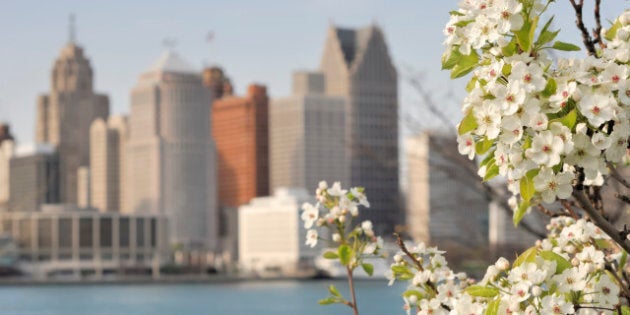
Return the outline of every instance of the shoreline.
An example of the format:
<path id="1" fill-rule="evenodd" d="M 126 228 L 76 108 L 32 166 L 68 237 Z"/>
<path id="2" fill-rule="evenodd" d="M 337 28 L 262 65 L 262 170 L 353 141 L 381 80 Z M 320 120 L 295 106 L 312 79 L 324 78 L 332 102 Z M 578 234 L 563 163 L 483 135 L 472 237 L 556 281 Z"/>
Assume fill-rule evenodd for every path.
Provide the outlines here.
<path id="1" fill-rule="evenodd" d="M 56 286 L 65 285 L 72 286 L 76 285 L 79 286 L 83 285 L 87 286 L 94 285 L 140 285 L 197 284 L 223 284 L 244 283 L 269 282 L 292 281 L 332 281 L 345 280 L 345 278 L 325 278 L 303 277 L 248 277 L 220 275 L 218 276 L 197 276 L 192 275 L 188 276 L 162 277 L 156 279 L 148 277 L 130 277 L 111 279 L 71 279 L 67 280 L 61 279 L 49 279 L 43 280 L 24 278 L 0 278 L 0 288 L 14 286 Z M 355 281 L 386 281 L 381 278 L 360 278 Z"/>

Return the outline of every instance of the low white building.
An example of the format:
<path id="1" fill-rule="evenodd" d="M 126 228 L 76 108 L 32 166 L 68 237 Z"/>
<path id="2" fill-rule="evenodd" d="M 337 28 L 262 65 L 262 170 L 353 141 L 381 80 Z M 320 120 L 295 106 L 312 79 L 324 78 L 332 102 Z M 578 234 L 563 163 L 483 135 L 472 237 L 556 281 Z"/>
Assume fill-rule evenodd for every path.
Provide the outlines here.
<path id="1" fill-rule="evenodd" d="M 305 239 L 306 230 L 300 217 L 302 204 L 306 202 L 314 203 L 314 198 L 303 189 L 294 189 L 278 188 L 272 196 L 254 198 L 249 204 L 239 207 L 239 251 L 240 265 L 244 270 L 258 273 L 263 275 L 269 273 L 273 274 L 296 275 L 302 271 L 312 269 L 318 250 L 305 245 Z"/>
<path id="2" fill-rule="evenodd" d="M 100 278 L 104 275 L 145 274 L 150 273 L 155 277 L 159 276 L 159 268 L 168 258 L 166 219 L 164 215 L 154 214 L 122 214 L 114 212 L 99 212 L 94 209 L 81 209 L 71 205 L 61 204 L 43 204 L 40 211 L 0 212 L 0 235 L 9 236 L 17 243 L 17 254 L 20 269 L 34 277 L 41 279 L 49 277 L 66 276 Z"/>

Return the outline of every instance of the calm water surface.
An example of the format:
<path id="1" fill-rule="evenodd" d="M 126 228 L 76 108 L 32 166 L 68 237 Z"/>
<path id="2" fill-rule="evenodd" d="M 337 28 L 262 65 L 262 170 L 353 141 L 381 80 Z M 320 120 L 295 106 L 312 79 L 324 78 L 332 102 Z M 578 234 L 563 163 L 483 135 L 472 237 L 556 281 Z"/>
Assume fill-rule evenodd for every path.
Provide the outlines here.
<path id="1" fill-rule="evenodd" d="M 154 315 L 177 314 L 253 314 L 257 315 L 288 314 L 303 315 L 326 314 L 351 314 L 345 305 L 321 306 L 317 304 L 317 300 L 326 296 L 328 284 L 333 283 L 347 296 L 347 285 L 340 281 L 276 281 L 272 282 L 261 282 L 218 284 L 169 284 L 147 285 L 72 285 L 50 286 L 0 286 L 0 314 L 41 315 L 122 315 L 149 314 Z M 386 280 L 381 281 L 358 281 L 358 297 L 361 315 L 403 314 L 400 294 L 404 289 L 404 285 L 400 284 L 388 288 Z"/>

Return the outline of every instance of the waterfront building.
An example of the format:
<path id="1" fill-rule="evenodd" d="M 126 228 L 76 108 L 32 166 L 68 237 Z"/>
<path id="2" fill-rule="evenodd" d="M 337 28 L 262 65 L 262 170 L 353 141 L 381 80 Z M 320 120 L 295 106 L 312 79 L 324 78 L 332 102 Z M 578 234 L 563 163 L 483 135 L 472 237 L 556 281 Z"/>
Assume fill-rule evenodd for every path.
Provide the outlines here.
<path id="1" fill-rule="evenodd" d="M 276 189 L 280 187 L 296 187 L 305 188 L 313 196 L 318 184 L 322 179 L 331 183 L 339 180 L 345 187 L 348 180 L 349 165 L 346 156 L 346 148 L 345 125 L 346 113 L 345 109 L 346 99 L 341 96 L 332 96 L 324 94 L 325 79 L 323 74 L 314 72 L 298 71 L 293 74 L 293 95 L 288 97 L 273 99 L 270 108 L 270 158 L 271 188 Z"/>
<path id="2" fill-rule="evenodd" d="M 77 197 L 77 206 L 81 208 L 87 208 L 91 207 L 91 171 L 90 167 L 86 166 L 82 166 L 78 168 L 77 183 L 78 188 Z"/>
<path id="3" fill-rule="evenodd" d="M 346 145 L 348 152 L 349 182 L 345 186 L 363 186 L 370 199 L 371 207 L 361 212 L 361 219 L 371 220 L 374 224 L 375 232 L 381 235 L 391 235 L 396 226 L 403 223 L 403 205 L 399 194 L 398 153 L 398 96 L 397 73 L 388 51 L 383 32 L 379 26 L 372 25 L 358 29 L 348 29 L 330 25 L 321 60 L 320 69 L 326 76 L 325 87 L 326 94 L 346 97 Z"/>
<path id="4" fill-rule="evenodd" d="M 408 186 L 406 220 L 406 231 L 414 242 L 423 242 L 450 251 L 488 249 L 488 200 L 479 185 L 479 179 L 475 171 L 476 167 L 474 163 L 458 153 L 456 139 L 454 134 L 427 131 L 406 139 L 406 150 L 408 167 L 407 176 Z"/>
<path id="5" fill-rule="evenodd" d="M 59 184 L 61 202 L 68 203 L 77 203 L 78 167 L 89 165 L 89 135 L 90 126 L 96 118 L 106 119 L 109 113 L 109 101 L 107 95 L 95 93 L 93 85 L 93 70 L 81 47 L 76 43 L 71 32 L 70 40 L 62 49 L 60 54 L 53 66 L 50 92 L 39 96 L 37 103 L 36 138 L 36 143 L 49 143 L 55 146 L 59 157 Z"/>
<path id="6" fill-rule="evenodd" d="M 277 188 L 272 196 L 253 198 L 250 203 L 239 207 L 239 258 L 240 266 L 246 271 L 253 272 L 263 275 L 271 274 L 276 275 L 297 275 L 302 271 L 314 268 L 314 258 L 318 255 L 318 250 L 306 245 L 306 230 L 300 217 L 302 203 L 307 202 L 314 203 L 314 197 L 302 188 L 298 189 Z"/>
<path id="7" fill-rule="evenodd" d="M 244 97 L 228 96 L 213 101 L 212 108 L 212 135 L 216 143 L 218 157 L 219 183 L 219 206 L 224 207 L 231 207 L 235 208 L 250 201 L 253 197 L 269 195 L 269 153 L 268 100 L 266 87 L 253 84 L 248 87 L 247 93 Z"/>
<path id="8" fill-rule="evenodd" d="M 9 199 L 9 162 L 14 152 L 14 139 L 12 135 L 8 124 L 0 123 L 0 212 L 7 211 Z"/>
<path id="9" fill-rule="evenodd" d="M 91 176 L 90 185 L 90 204 L 102 212 L 110 211 L 128 213 L 125 202 L 126 188 L 125 172 L 126 158 L 126 145 L 128 141 L 128 126 L 127 117 L 120 115 L 110 116 L 107 121 L 99 118 L 94 121 L 90 129 L 90 172 Z"/>
<path id="10" fill-rule="evenodd" d="M 128 183 L 129 210 L 134 213 L 151 213 L 164 214 L 168 218 L 170 243 L 180 245 L 188 249 L 215 249 L 218 235 L 216 150 L 211 134 L 210 117 L 211 92 L 203 85 L 200 73 L 183 60 L 175 52 L 165 52 L 150 69 L 141 75 L 131 94 L 131 110 L 129 120 L 128 162 L 126 168 Z"/>
<path id="11" fill-rule="evenodd" d="M 41 144 L 24 145 L 18 146 L 14 155 L 10 160 L 9 165 L 9 211 L 15 212 L 34 211 L 38 211 L 41 205 L 47 203 L 60 203 L 59 173 L 60 169 L 59 165 L 60 163 L 58 155 L 53 144 Z"/>
<path id="12" fill-rule="evenodd" d="M 64 276 L 100 278 L 104 275 L 144 274 L 150 273 L 155 277 L 159 276 L 159 268 L 168 258 L 168 250 L 166 220 L 165 216 L 153 214 L 122 214 L 111 212 L 101 213 L 93 209 L 81 209 L 71 205 L 42 205 L 41 212 L 34 208 L 27 211 L 0 213 L 0 235 L 7 235 L 16 241 L 20 269 L 36 278 Z"/>

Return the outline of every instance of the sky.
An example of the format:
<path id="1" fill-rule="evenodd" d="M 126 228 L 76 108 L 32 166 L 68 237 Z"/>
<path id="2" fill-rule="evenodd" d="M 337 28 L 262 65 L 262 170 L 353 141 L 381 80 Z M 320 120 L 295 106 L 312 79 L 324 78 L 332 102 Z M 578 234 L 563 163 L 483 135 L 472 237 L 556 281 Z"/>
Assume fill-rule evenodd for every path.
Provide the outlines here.
<path id="1" fill-rule="evenodd" d="M 440 71 L 440 57 L 443 51 L 442 29 L 448 18 L 448 12 L 456 8 L 456 1 L 412 0 L 266 0 L 199 1 L 187 0 L 88 1 L 66 0 L 45 1 L 33 0 L 0 0 L 0 121 L 9 122 L 19 143 L 33 142 L 36 101 L 38 94 L 49 92 L 52 63 L 68 39 L 68 21 L 70 13 L 75 13 L 78 43 L 83 46 L 94 70 L 96 91 L 109 95 L 111 114 L 129 113 L 129 93 L 139 74 L 148 69 L 164 50 L 163 41 L 167 37 L 176 40 L 175 50 L 191 64 L 200 69 L 205 65 L 221 65 L 235 84 L 237 94 L 241 94 L 251 82 L 266 84 L 271 98 L 287 96 L 291 89 L 291 73 L 296 70 L 317 69 L 322 51 L 327 28 L 331 23 L 342 27 L 362 27 L 376 22 L 384 30 L 390 53 L 399 74 L 401 117 L 408 117 L 417 122 L 411 125 L 402 122 L 403 135 L 417 131 L 419 127 L 436 127 L 418 95 L 407 83 L 408 77 L 419 77 L 424 89 L 430 92 L 432 98 L 455 122 L 460 117 L 459 102 L 463 96 L 464 80 L 450 81 L 447 72 Z M 573 23 L 573 12 L 567 0 L 558 0 L 551 13 L 556 15 L 555 25 L 564 30 L 560 38 L 579 45 L 581 40 Z M 629 5 L 628 0 L 615 0 L 603 2 L 602 18 L 611 19 Z M 214 32 L 214 41 L 207 42 L 208 32 Z M 590 17 L 590 7 L 586 7 L 585 14 Z"/>

